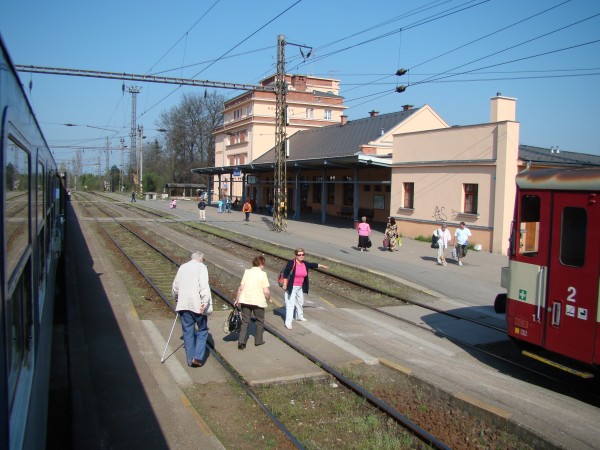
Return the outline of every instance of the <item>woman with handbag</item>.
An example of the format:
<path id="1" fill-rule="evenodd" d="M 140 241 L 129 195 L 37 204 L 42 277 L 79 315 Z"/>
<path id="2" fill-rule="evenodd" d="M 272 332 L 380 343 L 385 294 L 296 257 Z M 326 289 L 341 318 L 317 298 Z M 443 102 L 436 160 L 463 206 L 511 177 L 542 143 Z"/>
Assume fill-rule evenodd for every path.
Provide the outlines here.
<path id="1" fill-rule="evenodd" d="M 303 315 L 303 293 L 308 294 L 309 287 L 308 274 L 309 269 L 321 268 L 327 270 L 329 266 L 308 262 L 304 260 L 305 252 L 302 248 L 295 249 L 295 256 L 294 260 L 288 262 L 284 270 L 283 288 L 285 292 L 285 304 L 286 308 L 285 323 L 285 328 L 292 329 L 292 321 L 295 312 L 295 319 L 299 321 L 306 321 Z"/>
<path id="2" fill-rule="evenodd" d="M 248 328 L 253 312 L 256 320 L 255 346 L 259 346 L 265 343 L 263 338 L 265 310 L 268 301 L 272 303 L 267 275 L 264 271 L 265 264 L 265 260 L 264 256 L 260 255 L 253 258 L 253 268 L 245 270 L 242 280 L 237 292 L 236 299 L 234 303 L 234 308 L 241 304 L 242 316 L 242 322 L 238 340 L 238 349 L 242 350 L 246 348 L 246 344 L 248 339 Z"/>
<path id="3" fill-rule="evenodd" d="M 361 217 L 361 223 L 359 223 L 357 227 L 358 235 L 359 239 L 358 244 L 360 251 L 364 251 L 368 249 L 369 245 L 371 230 L 370 225 L 366 222 L 367 220 L 366 216 Z"/>

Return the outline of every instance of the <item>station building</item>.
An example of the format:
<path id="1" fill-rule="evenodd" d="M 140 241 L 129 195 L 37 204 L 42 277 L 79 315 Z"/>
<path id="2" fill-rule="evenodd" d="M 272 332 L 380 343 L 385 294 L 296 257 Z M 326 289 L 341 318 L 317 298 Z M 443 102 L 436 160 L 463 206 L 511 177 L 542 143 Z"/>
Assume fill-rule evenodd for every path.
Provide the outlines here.
<path id="1" fill-rule="evenodd" d="M 493 253 L 506 254 L 514 204 L 516 173 L 526 169 L 568 167 L 600 164 L 599 156 L 519 145 L 520 124 L 516 120 L 516 99 L 497 94 L 490 100 L 490 119 L 488 123 L 463 126 L 450 126 L 428 105 L 416 108 L 406 104 L 401 111 L 385 114 L 373 111 L 365 118 L 349 121 L 343 113 L 343 99 L 337 95 L 338 80 L 330 80 L 333 91 L 324 97 L 316 90 L 305 96 L 304 104 L 296 98 L 292 118 L 297 121 L 294 127 L 288 127 L 287 168 L 287 206 L 289 219 L 300 219 L 309 215 L 325 224 L 330 216 L 347 218 L 350 223 L 366 215 L 370 221 L 385 223 L 390 216 L 394 217 L 404 237 L 430 236 L 440 222 L 446 222 L 451 229 L 463 220 L 473 233 L 472 242 Z M 224 127 L 217 131 L 216 167 L 194 169 L 194 172 L 213 175 L 213 199 L 228 195 L 242 199 L 248 197 L 253 199 L 260 210 L 270 210 L 274 185 L 275 155 L 275 106 L 273 93 L 246 93 L 226 103 Z M 247 130 L 242 143 L 229 139 L 229 130 L 241 128 Z M 237 116 L 232 103 L 243 100 L 248 103 L 245 115 Z M 312 118 L 302 117 L 302 107 L 306 110 L 320 103 L 320 108 L 312 108 Z M 326 82 L 306 76 L 301 86 L 308 88 L 312 82 Z M 252 140 L 258 135 L 270 133 L 270 138 Z M 262 115 L 271 113 L 270 121 Z M 261 111 L 260 118 L 251 116 Z M 260 101 L 252 102 L 259 95 Z"/>

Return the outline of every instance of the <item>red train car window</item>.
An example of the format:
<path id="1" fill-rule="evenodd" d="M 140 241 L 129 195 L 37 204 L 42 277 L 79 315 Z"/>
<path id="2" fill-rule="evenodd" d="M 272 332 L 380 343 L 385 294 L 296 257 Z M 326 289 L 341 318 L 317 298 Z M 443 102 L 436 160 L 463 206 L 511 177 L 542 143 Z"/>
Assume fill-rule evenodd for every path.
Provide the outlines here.
<path id="1" fill-rule="evenodd" d="M 561 242 L 560 240 L 560 260 L 561 264 L 574 267 L 582 267 L 585 262 L 586 241 L 587 231 L 587 213 L 585 209 L 574 207 L 565 207 L 562 213 Z"/>
<path id="2" fill-rule="evenodd" d="M 532 257 L 538 255 L 540 226 L 541 204 L 540 198 L 536 195 L 526 195 L 521 198 L 520 211 L 520 224 L 519 253 L 524 256 Z"/>

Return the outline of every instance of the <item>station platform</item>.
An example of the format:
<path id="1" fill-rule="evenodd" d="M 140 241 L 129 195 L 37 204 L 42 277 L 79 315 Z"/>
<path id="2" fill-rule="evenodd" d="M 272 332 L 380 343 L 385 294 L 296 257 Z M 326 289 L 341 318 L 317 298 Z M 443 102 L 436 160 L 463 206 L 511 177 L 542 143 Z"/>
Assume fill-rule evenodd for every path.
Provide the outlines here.
<path id="1" fill-rule="evenodd" d="M 68 413 L 72 419 L 68 424 L 64 417 L 50 417 L 49 426 L 52 444 L 47 448 L 224 448 L 183 395 L 181 388 L 194 383 L 209 383 L 221 381 L 226 377 L 212 357 L 200 370 L 187 367 L 179 338 L 181 328 L 178 320 L 163 363 L 161 357 L 174 320 L 148 321 L 138 318 L 116 269 L 112 265 L 103 246 L 90 230 L 91 221 L 77 218 L 69 206 L 67 220 L 66 263 L 66 320 L 64 337 L 56 336 L 55 354 L 69 360 L 53 365 L 55 372 L 52 387 L 58 393 L 70 390 L 71 400 Z M 372 236 L 374 245 L 369 253 L 355 250 L 357 237 L 351 220 L 334 218 L 326 226 L 311 220 L 287 221 L 287 232 L 274 232 L 269 228 L 270 217 L 252 213 L 250 222 L 244 222 L 244 214 L 238 211 L 218 214 L 216 208 L 208 207 L 207 223 L 292 248 L 303 247 L 309 256 L 319 256 L 363 267 L 410 284 L 440 298 L 453 298 L 457 305 L 477 305 L 491 312 L 494 295 L 499 292 L 500 267 L 507 261 L 505 257 L 478 252 L 470 252 L 463 267 L 450 264 L 446 267 L 436 265 L 435 251 L 428 244 L 406 239 L 398 252 L 388 252 L 378 248 L 376 243 L 383 240 L 383 230 L 375 229 Z M 228 313 L 216 310 L 210 318 L 211 337 L 225 357 L 235 359 L 237 368 L 253 384 L 325 375 L 303 357 L 293 355 L 278 339 L 265 332 L 266 345 L 255 348 L 249 340 L 251 351 L 239 352 L 236 345 L 219 345 L 232 340 L 220 327 Z M 198 220 L 196 201 L 180 201 L 175 209 L 169 209 L 168 201 L 144 201 L 139 206 L 167 211 L 180 221 Z M 377 358 L 342 342 L 328 357 L 335 365 L 360 361 L 375 365 Z M 317 322 L 295 326 L 292 335 L 317 345 L 320 339 L 334 339 Z M 259 365 L 251 364 L 260 351 L 270 355 Z M 274 325 L 283 330 L 283 321 Z M 65 378 L 71 382 L 67 389 L 64 384 Z M 467 282 L 472 288 L 463 289 Z"/>

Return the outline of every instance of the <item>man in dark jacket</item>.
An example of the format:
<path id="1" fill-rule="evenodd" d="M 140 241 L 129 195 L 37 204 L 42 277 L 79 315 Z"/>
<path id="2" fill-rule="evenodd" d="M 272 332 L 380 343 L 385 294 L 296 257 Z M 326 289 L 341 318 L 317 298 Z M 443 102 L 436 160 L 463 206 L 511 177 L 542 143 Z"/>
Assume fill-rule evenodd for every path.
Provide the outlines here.
<path id="1" fill-rule="evenodd" d="M 206 222 L 206 218 L 205 213 L 206 203 L 204 199 L 205 198 L 201 198 L 199 204 L 198 202 L 199 216 L 199 221 L 201 221 Z"/>

